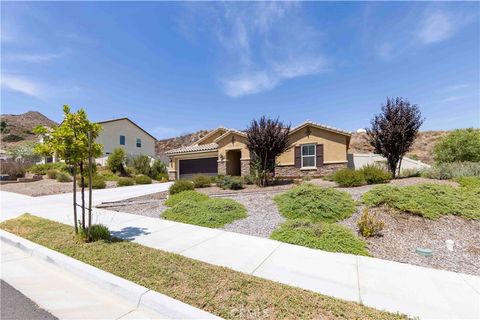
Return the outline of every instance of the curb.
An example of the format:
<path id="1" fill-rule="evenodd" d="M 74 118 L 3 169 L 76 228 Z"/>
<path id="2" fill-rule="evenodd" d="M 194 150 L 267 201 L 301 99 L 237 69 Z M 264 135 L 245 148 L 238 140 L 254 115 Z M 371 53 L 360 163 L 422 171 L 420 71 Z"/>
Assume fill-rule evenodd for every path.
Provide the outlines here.
<path id="1" fill-rule="evenodd" d="M 125 279 L 112 274 L 75 259 L 62 254 L 0 229 L 0 241 L 18 248 L 33 257 L 41 259 L 53 264 L 66 271 L 72 273 L 81 278 L 123 297 L 138 307 L 144 307 L 157 312 L 171 319 L 223 319 L 219 317 L 175 299 L 147 288 Z"/>

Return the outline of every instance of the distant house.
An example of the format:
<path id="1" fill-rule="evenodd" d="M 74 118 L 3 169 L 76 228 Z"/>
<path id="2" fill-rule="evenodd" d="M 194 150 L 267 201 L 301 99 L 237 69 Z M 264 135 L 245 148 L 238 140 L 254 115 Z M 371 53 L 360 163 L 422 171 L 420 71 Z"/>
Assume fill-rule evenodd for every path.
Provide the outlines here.
<path id="1" fill-rule="evenodd" d="M 347 167 L 347 152 L 351 137 L 351 133 L 347 131 L 316 123 L 307 121 L 291 129 L 289 137 L 289 145 L 286 151 L 277 158 L 278 165 L 274 174 L 279 177 L 323 176 L 338 169 Z M 188 178 L 196 174 L 215 175 L 220 174 L 236 176 L 244 176 L 250 174 L 250 153 L 246 145 L 247 135 L 241 131 L 219 127 L 189 146 L 170 150 L 165 153 L 170 159 L 169 172 L 170 179 Z"/>
<path id="2" fill-rule="evenodd" d="M 147 155 L 151 157 L 155 157 L 155 148 L 156 138 L 138 125 L 128 118 L 121 118 L 98 122 L 103 128 L 96 142 L 102 144 L 104 153 L 101 158 L 97 159 L 97 163 L 103 164 L 114 149 L 121 148 L 125 150 L 126 154 L 130 156 Z"/>

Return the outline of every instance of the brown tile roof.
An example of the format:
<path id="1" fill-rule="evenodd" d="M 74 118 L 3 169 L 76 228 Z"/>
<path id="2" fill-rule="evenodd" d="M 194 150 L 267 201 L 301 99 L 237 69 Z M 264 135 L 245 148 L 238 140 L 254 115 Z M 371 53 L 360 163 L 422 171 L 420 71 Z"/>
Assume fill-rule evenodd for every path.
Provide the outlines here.
<path id="1" fill-rule="evenodd" d="M 216 151 L 218 147 L 218 143 L 210 143 L 208 144 L 198 145 L 186 146 L 175 149 L 170 150 L 164 153 L 167 155 L 170 155 L 184 153 L 194 152 L 211 151 Z"/>

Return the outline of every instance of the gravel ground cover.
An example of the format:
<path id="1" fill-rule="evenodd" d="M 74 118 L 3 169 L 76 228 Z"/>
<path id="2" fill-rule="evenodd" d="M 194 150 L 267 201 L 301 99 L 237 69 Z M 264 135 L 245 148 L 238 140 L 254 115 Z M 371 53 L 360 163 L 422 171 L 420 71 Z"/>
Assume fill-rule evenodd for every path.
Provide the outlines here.
<path id="1" fill-rule="evenodd" d="M 43 179 L 36 181 L 32 182 L 18 183 L 13 183 L 2 185 L 0 185 L 1 190 L 4 191 L 17 193 L 30 196 L 39 196 L 50 195 L 55 194 L 68 193 L 72 192 L 72 183 L 70 182 L 61 183 L 53 179 Z M 107 188 L 116 187 L 116 182 L 112 181 L 107 181 Z"/>

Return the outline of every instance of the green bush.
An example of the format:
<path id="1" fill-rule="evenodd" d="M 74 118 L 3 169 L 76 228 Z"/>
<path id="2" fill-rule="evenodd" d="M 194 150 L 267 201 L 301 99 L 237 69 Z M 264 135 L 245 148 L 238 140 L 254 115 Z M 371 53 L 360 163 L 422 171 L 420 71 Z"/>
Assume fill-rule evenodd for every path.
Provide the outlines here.
<path id="1" fill-rule="evenodd" d="M 11 134 L 5 135 L 2 139 L 3 142 L 16 142 L 26 140 L 22 137 L 17 135 Z"/>
<path id="2" fill-rule="evenodd" d="M 168 182 L 169 180 L 169 178 L 168 173 L 160 173 L 156 175 L 155 180 L 162 182 Z"/>
<path id="3" fill-rule="evenodd" d="M 276 230 L 272 234 L 270 238 L 280 241 L 297 245 L 333 252 L 341 252 L 351 254 L 369 256 L 365 241 L 355 235 L 352 231 L 345 227 L 337 224 L 323 222 L 319 221 L 315 222 L 307 219 L 296 219 L 292 220 L 288 220 L 284 223 Z"/>
<path id="4" fill-rule="evenodd" d="M 198 202 L 208 200 L 209 198 L 206 194 L 200 193 L 196 191 L 188 190 L 190 191 L 185 191 L 169 196 L 167 200 L 164 203 L 164 205 L 171 207 L 179 203 L 180 202 L 185 200 Z"/>
<path id="5" fill-rule="evenodd" d="M 480 162 L 480 129 L 469 128 L 467 129 L 457 129 L 452 131 L 438 141 L 434 148 L 434 158 L 437 163 L 466 162 Z"/>
<path id="6" fill-rule="evenodd" d="M 55 169 L 51 169 L 47 171 L 47 174 L 46 174 L 49 179 L 56 179 L 57 175 L 59 172 L 59 171 Z"/>
<path id="7" fill-rule="evenodd" d="M 106 181 L 104 177 L 100 175 L 96 174 L 92 177 L 92 189 L 102 189 L 106 188 Z M 89 185 L 89 181 L 88 177 L 85 177 L 85 187 L 87 188 Z M 81 178 L 79 177 L 77 177 L 78 186 L 81 187 L 82 187 Z"/>
<path id="8" fill-rule="evenodd" d="M 437 179 L 452 179 L 462 177 L 466 177 L 471 176 L 476 177 L 480 177 L 480 162 L 455 162 L 451 163 L 446 163 L 438 164 L 431 168 L 426 170 L 422 171 L 421 176 L 426 178 Z"/>
<path id="9" fill-rule="evenodd" d="M 375 215 L 369 213 L 369 209 L 365 208 L 361 217 L 357 222 L 357 226 L 362 236 L 367 237 L 379 236 L 384 227 L 384 222 Z"/>
<path id="10" fill-rule="evenodd" d="M 37 164 L 33 165 L 27 168 L 28 171 L 35 174 L 43 175 L 47 174 L 48 170 L 55 170 L 59 171 L 68 172 L 69 170 L 66 164 L 62 162 L 55 162 L 57 163 Z"/>
<path id="11" fill-rule="evenodd" d="M 149 177 L 145 175 L 139 175 L 135 177 L 135 183 L 138 184 L 150 184 L 152 183 L 152 179 Z"/>
<path id="12" fill-rule="evenodd" d="M 101 240 L 106 241 L 111 241 L 112 237 L 109 230 L 105 225 L 99 224 L 93 224 L 95 225 L 91 225 L 90 229 L 91 241 L 93 242 Z M 84 229 L 80 227 L 79 233 L 80 237 L 84 240 L 88 239 L 87 238 L 88 232 L 88 228 Z"/>
<path id="13" fill-rule="evenodd" d="M 58 172 L 56 176 L 56 181 L 59 182 L 65 183 L 66 182 L 70 182 L 72 181 L 72 177 L 68 174 L 64 172 Z"/>
<path id="14" fill-rule="evenodd" d="M 121 187 L 122 186 L 131 186 L 135 184 L 135 183 L 134 179 L 127 177 L 120 177 L 117 182 L 117 186 Z"/>
<path id="15" fill-rule="evenodd" d="M 460 177 L 455 179 L 455 181 L 459 183 L 462 187 L 469 188 L 480 188 L 480 177 Z"/>
<path id="16" fill-rule="evenodd" d="M 274 197 L 276 203 L 281 214 L 289 219 L 309 219 L 313 221 L 335 222 L 345 219 L 352 215 L 355 210 L 355 204 L 350 195 L 345 192 L 338 191 L 332 188 L 321 188 L 308 183 L 304 183 Z"/>
<path id="17" fill-rule="evenodd" d="M 407 177 L 420 177 L 422 173 L 423 170 L 411 168 L 412 169 L 402 169 L 400 173 L 400 177 L 406 178 Z"/>
<path id="18" fill-rule="evenodd" d="M 171 195 L 179 193 L 185 191 L 190 190 L 194 190 L 194 185 L 191 181 L 185 180 L 175 180 L 175 181 L 169 188 L 169 194 Z"/>
<path id="19" fill-rule="evenodd" d="M 151 160 L 149 156 L 145 155 L 140 155 L 133 158 L 133 166 L 137 174 L 150 175 L 151 173 L 151 168 L 150 164 Z"/>
<path id="20" fill-rule="evenodd" d="M 335 181 L 339 186 L 344 187 L 354 187 L 364 185 L 366 182 L 362 172 L 351 169 L 342 169 L 335 172 L 332 177 L 333 181 Z"/>
<path id="21" fill-rule="evenodd" d="M 242 178 L 238 177 L 234 177 L 228 176 L 219 175 L 216 179 L 216 185 L 221 188 L 224 189 L 238 190 L 243 188 L 243 183 Z"/>
<path id="22" fill-rule="evenodd" d="M 222 227 L 226 224 L 233 222 L 235 220 L 247 217 L 247 212 L 244 206 L 237 202 L 231 199 L 212 198 L 202 201 L 183 200 L 165 211 L 162 215 L 165 219 L 186 223 L 213 228 Z"/>
<path id="23" fill-rule="evenodd" d="M 377 165 L 367 165 L 358 170 L 363 174 L 364 180 L 365 180 L 367 184 L 375 184 L 388 182 L 392 177 L 390 173 Z"/>
<path id="24" fill-rule="evenodd" d="M 256 178 L 254 174 L 250 174 L 242 177 L 244 183 L 248 185 L 252 185 L 256 183 Z"/>
<path id="25" fill-rule="evenodd" d="M 163 162 L 159 160 L 155 160 L 152 164 L 150 169 L 149 176 L 157 180 L 159 180 L 155 178 L 158 177 L 160 175 L 166 175 L 167 180 L 168 182 L 168 175 L 166 166 Z"/>
<path id="26" fill-rule="evenodd" d="M 212 178 L 204 175 L 196 175 L 192 177 L 192 181 L 196 189 L 197 188 L 202 188 L 211 186 L 212 182 Z"/>
<path id="27" fill-rule="evenodd" d="M 400 187 L 389 185 L 379 186 L 365 193 L 362 198 L 363 203 L 372 206 L 377 206 L 381 204 L 385 204 L 402 211 L 422 216 L 429 219 L 436 219 L 444 215 L 456 215 L 468 219 L 480 219 L 480 188 L 458 188 L 446 185 L 442 185 L 426 183 L 416 185 Z"/>
<path id="28" fill-rule="evenodd" d="M 112 153 L 108 157 L 107 162 L 107 166 L 109 170 L 113 173 L 117 173 L 124 174 L 126 173 L 124 165 L 126 161 L 126 155 L 125 151 L 121 148 L 115 148 Z"/>

